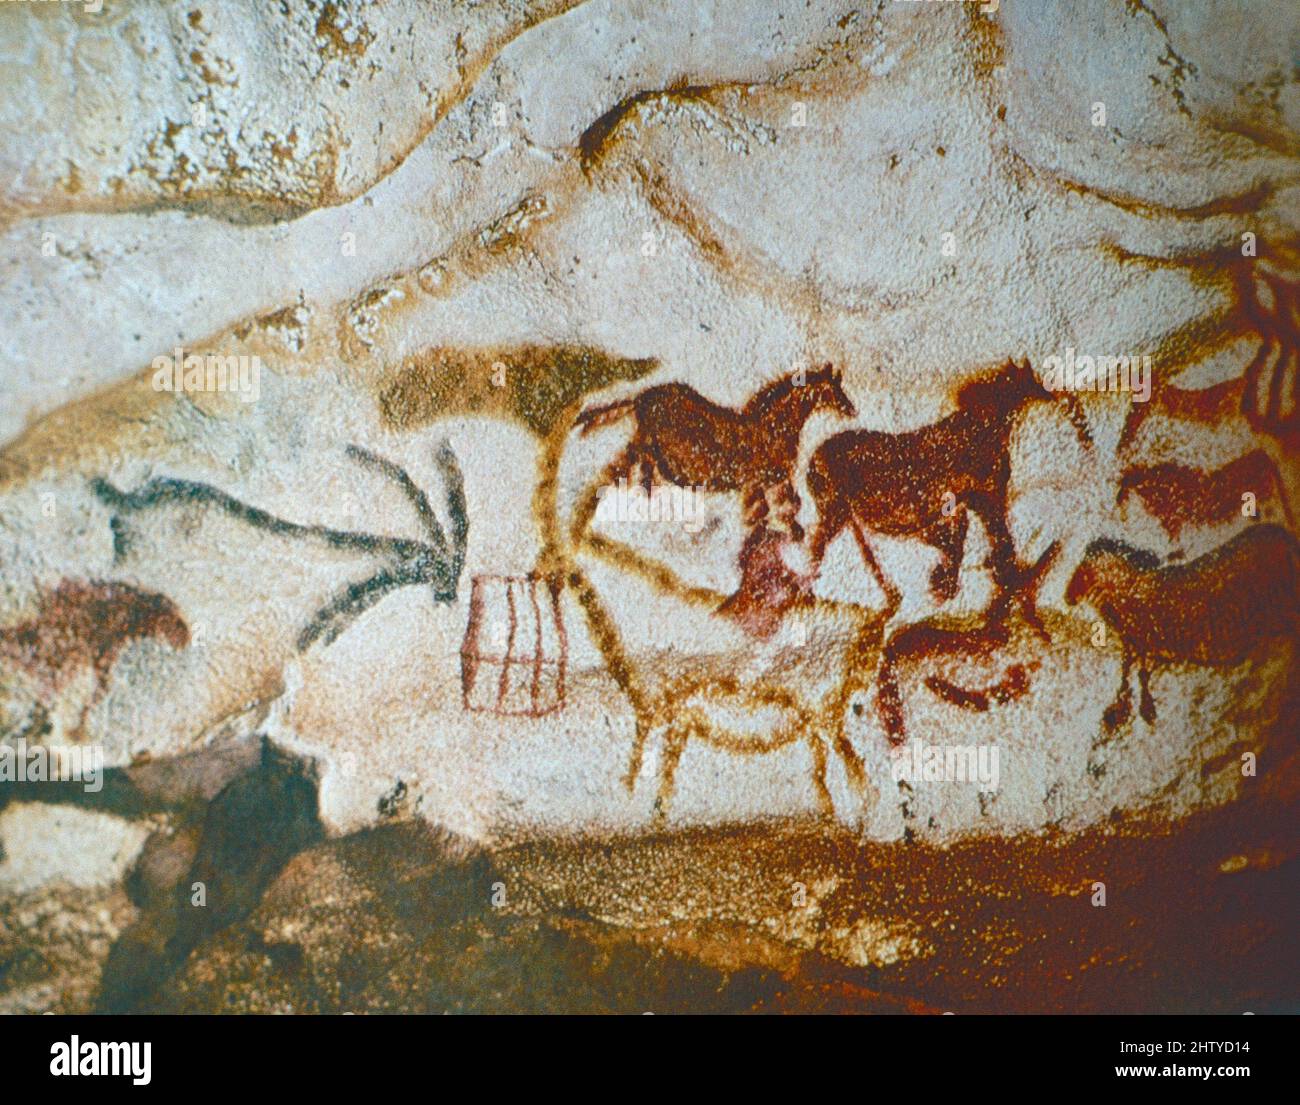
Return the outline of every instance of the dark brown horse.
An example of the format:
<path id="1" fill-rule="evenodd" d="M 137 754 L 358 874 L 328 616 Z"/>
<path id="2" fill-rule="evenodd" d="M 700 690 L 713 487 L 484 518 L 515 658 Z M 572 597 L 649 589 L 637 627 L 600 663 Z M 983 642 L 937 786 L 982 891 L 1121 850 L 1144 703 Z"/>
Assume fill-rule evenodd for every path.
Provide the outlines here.
<path id="1" fill-rule="evenodd" d="M 853 429 L 833 436 L 818 448 L 810 462 L 808 482 L 820 517 L 810 548 L 814 569 L 820 565 L 829 543 L 847 527 L 851 527 L 864 560 L 883 589 L 892 612 L 902 597 L 884 575 L 868 542 L 868 533 L 919 538 L 939 551 L 942 559 L 930 577 L 934 595 L 944 601 L 956 594 L 970 509 L 981 517 L 991 540 L 995 581 L 1003 588 L 1016 577 L 1015 547 L 1006 525 L 1007 493 L 1010 476 L 1009 441 L 1023 409 L 1029 402 L 1053 400 L 1028 365 L 1009 362 L 993 373 L 963 386 L 956 395 L 957 411 L 938 423 L 905 434 Z M 1090 444 L 1090 435 L 1076 396 L 1066 393 L 1067 411 L 1082 439 Z"/>
<path id="2" fill-rule="evenodd" d="M 1270 524 L 1248 528 L 1220 547 L 1187 564 L 1162 567 L 1156 555 L 1107 538 L 1092 542 L 1068 586 L 1065 600 L 1071 605 L 1087 600 L 1122 641 L 1123 671 L 1120 692 L 1103 717 L 1107 729 L 1121 724 L 1131 716 L 1130 670 L 1137 665 L 1141 692 L 1140 715 L 1151 724 L 1157 713 L 1148 685 L 1153 666 L 1182 663 L 1229 668 L 1243 662 L 1258 645 L 1279 638 L 1295 639 L 1300 633 L 1300 545 L 1284 528 Z"/>
<path id="3" fill-rule="evenodd" d="M 828 409 L 849 418 L 857 412 L 843 389 L 841 373 L 828 364 L 807 374 L 801 383 L 796 372 L 764 386 L 738 411 L 715 404 L 686 384 L 674 383 L 654 386 L 629 399 L 586 410 L 576 419 L 584 434 L 634 414 L 636 431 L 624 454 L 610 468 L 611 479 L 629 475 L 639 464 L 648 491 L 655 472 L 670 483 L 712 491 L 741 492 L 749 500 L 790 479 L 797 457 L 802 427 L 815 410 Z"/>

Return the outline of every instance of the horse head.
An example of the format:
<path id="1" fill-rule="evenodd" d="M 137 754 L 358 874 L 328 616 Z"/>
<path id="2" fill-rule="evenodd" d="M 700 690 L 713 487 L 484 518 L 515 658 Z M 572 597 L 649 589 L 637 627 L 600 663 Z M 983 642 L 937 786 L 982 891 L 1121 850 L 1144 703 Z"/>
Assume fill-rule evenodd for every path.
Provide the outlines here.
<path id="1" fill-rule="evenodd" d="M 1115 591 L 1123 592 L 1129 588 L 1134 571 L 1145 572 L 1161 568 L 1161 558 L 1155 554 L 1112 538 L 1098 538 L 1089 544 L 1067 587 L 1065 597 L 1067 604 L 1073 606 L 1088 597 L 1098 585 L 1109 577 Z"/>
<path id="2" fill-rule="evenodd" d="M 1071 391 L 1059 396 L 1044 386 L 1027 361 L 1019 364 L 1010 359 L 992 374 L 972 381 L 958 390 L 957 405 L 962 409 L 982 408 L 1003 416 L 1009 416 L 1018 412 L 1030 402 L 1054 402 L 1059 399 L 1063 402 L 1065 412 L 1081 441 L 1091 449 L 1093 443 L 1091 432 L 1079 397 Z"/>

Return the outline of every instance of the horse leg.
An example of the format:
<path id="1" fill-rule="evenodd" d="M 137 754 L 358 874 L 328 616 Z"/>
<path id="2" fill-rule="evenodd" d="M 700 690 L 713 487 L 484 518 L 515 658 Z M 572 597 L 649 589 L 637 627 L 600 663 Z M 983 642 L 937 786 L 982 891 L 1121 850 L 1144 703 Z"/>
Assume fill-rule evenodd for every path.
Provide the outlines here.
<path id="1" fill-rule="evenodd" d="M 668 805 L 675 788 L 675 774 L 689 738 L 699 733 L 697 720 L 693 717 L 676 721 L 670 725 L 665 734 L 660 773 L 660 783 L 655 805 L 656 817 L 666 818 Z"/>
<path id="2" fill-rule="evenodd" d="M 957 514 L 932 526 L 922 534 L 922 539 L 940 551 L 941 560 L 932 572 L 930 578 L 931 593 L 940 601 L 945 602 L 953 598 L 959 587 L 960 571 L 969 523 L 969 512 L 962 506 Z"/>
<path id="3" fill-rule="evenodd" d="M 810 726 L 806 731 L 806 736 L 813 759 L 813 781 L 819 806 L 823 814 L 831 818 L 835 816 L 834 803 L 826 782 L 827 760 L 826 747 L 821 734 L 817 728 Z"/>
<path id="4" fill-rule="evenodd" d="M 1006 493 L 999 495 L 982 492 L 973 492 L 964 497 L 965 503 L 978 514 L 984 524 L 992 549 L 991 557 L 994 580 L 1001 591 L 1016 586 L 1019 573 L 1014 543 L 1006 523 Z"/>
<path id="5" fill-rule="evenodd" d="M 876 706 L 890 745 L 896 747 L 903 743 L 905 735 L 905 720 L 903 703 L 893 659 L 887 649 L 881 665 L 877 682 Z"/>
<path id="6" fill-rule="evenodd" d="M 902 595 L 885 576 L 866 538 L 865 532 L 855 515 L 850 522 L 865 563 L 874 574 L 886 597 L 886 612 L 891 616 L 901 605 Z"/>
<path id="7" fill-rule="evenodd" d="M 1144 663 L 1138 666 L 1138 676 L 1140 688 L 1140 699 L 1139 712 L 1141 717 L 1149 724 L 1154 724 L 1156 717 L 1156 706 L 1149 687 L 1150 673 L 1149 667 Z"/>
<path id="8" fill-rule="evenodd" d="M 847 520 L 838 516 L 838 511 L 836 515 L 821 514 L 813 534 L 809 553 L 812 576 L 818 575 L 827 548 L 843 529 Z"/>
<path id="9" fill-rule="evenodd" d="M 1126 648 L 1124 652 L 1120 692 L 1114 702 L 1108 707 L 1103 716 L 1103 723 L 1108 730 L 1112 730 L 1128 720 L 1132 713 L 1130 677 L 1133 662 L 1133 657 Z"/>

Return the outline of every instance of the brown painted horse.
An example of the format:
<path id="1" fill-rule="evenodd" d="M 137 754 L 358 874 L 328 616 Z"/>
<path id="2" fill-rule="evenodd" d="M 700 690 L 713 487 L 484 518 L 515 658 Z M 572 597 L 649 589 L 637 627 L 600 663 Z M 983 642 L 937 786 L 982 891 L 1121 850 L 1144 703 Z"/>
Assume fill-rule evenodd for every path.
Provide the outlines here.
<path id="1" fill-rule="evenodd" d="M 1123 723 L 1131 714 L 1130 670 L 1137 665 L 1141 692 L 1140 715 L 1149 723 L 1154 722 L 1157 710 L 1148 685 L 1152 666 L 1183 663 L 1228 668 L 1243 662 L 1255 647 L 1270 640 L 1300 636 L 1300 545 L 1284 528 L 1272 524 L 1248 528 L 1220 547 L 1187 564 L 1162 567 L 1156 555 L 1107 538 L 1092 542 L 1068 586 L 1065 600 L 1072 606 L 1086 599 L 1119 637 L 1123 650 L 1123 672 L 1120 692 L 1103 717 L 1107 729 Z"/>
<path id="2" fill-rule="evenodd" d="M 1054 397 L 1038 380 L 1029 365 L 1009 362 L 992 374 L 964 385 L 956 394 L 957 411 L 939 422 L 905 434 L 853 429 L 833 436 L 818 448 L 810 461 L 808 484 L 820 513 L 810 556 L 815 570 L 821 563 L 828 545 L 847 527 L 851 527 L 865 561 L 884 591 L 892 612 L 902 600 L 899 591 L 886 579 L 868 542 L 867 533 L 915 537 L 938 549 L 942 559 L 931 575 L 931 591 L 943 601 L 955 596 L 968 525 L 968 507 L 982 518 L 992 545 L 995 581 L 1004 588 L 1017 573 L 1014 545 L 1006 524 L 1007 494 L 1010 475 L 1009 442 L 1022 410 L 1030 401 L 1051 401 Z M 1076 396 L 1066 392 L 1067 411 L 1082 440 L 1091 444 L 1089 432 Z"/>
<path id="3" fill-rule="evenodd" d="M 1220 523 L 1240 515 L 1243 493 L 1252 492 L 1261 500 L 1276 497 L 1289 526 L 1294 526 L 1277 465 L 1263 449 L 1253 451 L 1216 470 L 1208 472 L 1172 463 L 1130 467 L 1122 476 L 1116 503 L 1123 505 L 1129 494 L 1136 494 L 1173 540 L 1178 541 L 1184 526 Z"/>
<path id="4" fill-rule="evenodd" d="M 748 501 L 792 477 L 803 426 L 814 411 L 825 408 L 849 418 L 857 412 L 843 389 L 841 373 L 828 365 L 808 373 L 801 384 L 793 373 L 761 388 L 740 411 L 716 405 L 686 384 L 672 383 L 651 387 L 635 397 L 581 412 L 577 420 L 584 434 L 634 413 L 637 426 L 631 443 L 610 469 L 611 479 L 626 475 L 639 465 L 648 490 L 655 472 L 673 484 L 713 491 L 740 491 Z"/>

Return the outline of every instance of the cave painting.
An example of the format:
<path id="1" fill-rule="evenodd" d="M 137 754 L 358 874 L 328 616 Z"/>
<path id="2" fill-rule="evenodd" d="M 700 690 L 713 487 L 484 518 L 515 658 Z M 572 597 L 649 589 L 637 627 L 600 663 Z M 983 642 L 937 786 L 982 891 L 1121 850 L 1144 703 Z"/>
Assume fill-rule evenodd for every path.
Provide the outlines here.
<path id="1" fill-rule="evenodd" d="M 1037 593 L 1044 577 L 1059 553 L 1059 544 L 1053 543 L 1030 568 L 1020 571 L 1011 586 L 1001 589 L 981 616 L 956 624 L 934 619 L 907 625 L 893 633 L 883 648 L 877 687 L 877 709 L 890 744 L 901 745 L 905 739 L 905 718 L 898 673 L 902 666 L 957 659 L 990 661 L 1018 637 L 1032 633 L 1048 644 L 1051 640 L 1037 609 Z M 1003 704 L 1023 696 L 1029 690 L 1029 665 L 1011 664 L 999 682 L 981 689 L 965 688 L 934 672 L 925 677 L 925 686 L 940 698 L 965 709 L 986 711 L 992 703 Z"/>
<path id="2" fill-rule="evenodd" d="M 632 415 L 636 426 L 630 444 L 607 471 L 611 480 L 626 478 L 639 467 L 647 492 L 656 475 L 673 484 L 710 491 L 741 492 L 746 507 L 770 488 L 790 481 L 805 423 L 816 410 L 828 409 L 848 418 L 857 412 L 843 389 L 842 375 L 828 364 L 811 372 L 789 374 L 763 387 L 738 411 L 715 404 L 686 384 L 674 383 L 651 387 L 633 398 L 587 409 L 577 418 L 584 434 Z M 794 539 L 803 539 L 796 521 Z"/>
<path id="3" fill-rule="evenodd" d="M 478 575 L 472 580 L 469 619 L 461 652 L 463 707 L 472 711 L 537 718 L 559 710 L 565 705 L 568 643 L 560 601 L 561 581 L 555 577 Z"/>
<path id="4" fill-rule="evenodd" d="M 24 731 L 41 729 L 52 701 L 80 673 L 88 669 L 94 674 L 94 689 L 82 707 L 73 739 L 80 737 L 88 712 L 103 698 L 114 666 L 122 650 L 133 642 L 153 639 L 181 651 L 190 645 L 190 633 L 186 620 L 169 597 L 116 581 L 63 579 L 56 587 L 39 591 L 36 617 L 7 627 L 0 627 L 0 660 L 13 665 L 33 679 L 41 698 Z"/>
<path id="5" fill-rule="evenodd" d="M 983 520 L 992 545 L 994 578 L 1005 588 L 1016 576 L 1015 550 L 1006 522 L 1008 485 L 1010 477 L 1009 440 L 1024 407 L 1032 401 L 1049 402 L 1054 396 L 1041 385 L 1029 365 L 1009 362 L 995 372 L 958 390 L 955 413 L 936 423 L 905 434 L 850 429 L 832 437 L 818 448 L 809 464 L 808 484 L 820 515 L 811 546 L 812 563 L 819 566 L 831 541 L 847 528 L 853 532 L 863 559 L 884 592 L 891 613 L 901 604 L 901 594 L 882 571 L 869 541 L 869 534 L 916 537 L 940 551 L 941 561 L 931 574 L 931 589 L 938 600 L 955 596 L 971 510 Z M 1087 440 L 1088 431 L 1074 395 L 1064 397 L 1079 434 Z"/>
<path id="6" fill-rule="evenodd" d="M 1187 564 L 1163 566 L 1155 555 L 1107 538 L 1093 542 L 1070 580 L 1065 599 L 1071 606 L 1087 601 L 1116 635 L 1124 650 L 1120 692 L 1103 717 L 1108 729 L 1123 724 L 1131 715 L 1131 671 L 1137 666 L 1141 695 L 1139 713 L 1148 724 L 1156 720 L 1156 706 L 1149 684 L 1153 667 L 1174 664 L 1231 667 L 1244 662 L 1255 648 L 1278 639 L 1295 640 L 1300 634 L 1300 548 L 1294 536 L 1280 526 L 1260 525 L 1243 530 L 1231 540 Z"/>
<path id="7" fill-rule="evenodd" d="M 1136 465 L 1127 469 L 1121 478 L 1117 501 L 1122 507 L 1131 495 L 1136 495 L 1174 541 L 1179 540 L 1183 527 L 1218 524 L 1243 514 L 1243 495 L 1250 494 L 1259 503 L 1276 498 L 1289 527 L 1294 525 L 1276 462 L 1263 450 L 1259 448 L 1216 470 L 1208 471 L 1172 463 L 1153 465 Z"/>
<path id="8" fill-rule="evenodd" d="M 379 558 L 382 565 L 366 578 L 347 584 L 308 619 L 297 639 L 298 651 L 306 651 L 318 642 L 331 644 L 354 620 L 395 590 L 414 585 L 429 585 L 435 604 L 453 603 L 464 562 L 469 523 L 461 472 L 449 444 L 441 445 L 434 458 L 446 486 L 446 507 L 451 526 L 450 542 L 426 496 L 403 468 L 356 445 L 347 446 L 347 457 L 393 482 L 412 506 L 427 540 L 390 537 L 288 521 L 245 503 L 206 483 L 158 477 L 132 492 L 123 492 L 102 478 L 92 482 L 97 498 L 118 513 L 112 521 L 118 559 L 129 554 L 130 542 L 123 518 L 170 505 L 197 505 L 225 513 L 251 527 L 274 535 Z"/>
<path id="9" fill-rule="evenodd" d="M 1256 432 L 1273 438 L 1288 452 L 1300 447 L 1300 395 L 1296 395 L 1300 370 L 1300 242 L 1288 241 L 1277 243 L 1261 242 L 1258 256 L 1242 256 L 1237 247 L 1189 256 L 1159 257 L 1137 254 L 1112 246 L 1110 250 L 1117 260 L 1147 267 L 1184 270 L 1197 283 L 1218 290 L 1226 305 L 1208 328 L 1201 318 L 1172 333 L 1153 359 L 1166 370 L 1156 374 L 1157 385 L 1149 402 L 1132 404 L 1119 444 L 1128 447 L 1151 414 L 1214 428 L 1237 416 Z M 1242 374 L 1204 388 L 1181 387 L 1159 382 L 1174 369 L 1196 364 L 1243 338 L 1255 349 Z"/>
<path id="10" fill-rule="evenodd" d="M 495 416 L 526 428 L 540 443 L 532 509 L 543 547 L 530 571 L 476 576 L 460 655 L 464 710 L 536 720 L 565 708 L 570 633 L 565 612 L 577 609 L 610 675 L 633 709 L 635 728 L 624 785 L 635 791 L 649 740 L 660 740 L 655 810 L 666 814 L 684 752 L 695 741 L 748 757 L 802 744 L 808 751 L 813 792 L 823 813 L 834 814 L 826 773 L 834 756 L 852 790 L 864 796 L 872 789 L 861 758 L 846 735 L 845 713 L 872 692 L 886 739 L 893 746 L 905 739 L 901 671 L 914 670 L 923 691 L 959 710 L 984 712 L 1029 694 L 1039 661 L 1023 658 L 1023 644 L 1052 641 L 1038 608 L 1038 589 L 1061 549 L 1055 542 L 1030 565 L 1021 563 L 1008 525 L 1011 438 L 1031 404 L 1056 404 L 1087 450 L 1095 446 L 1078 396 L 1047 391 L 1027 362 L 1009 361 L 968 378 L 951 392 L 952 413 L 912 432 L 892 433 L 853 428 L 831 432 L 798 471 L 802 430 L 815 411 L 851 420 L 857 411 L 834 367 L 773 377 L 736 408 L 719 404 L 681 381 L 657 384 L 621 397 L 592 401 L 599 390 L 637 380 L 659 365 L 653 357 L 620 358 L 583 347 L 526 347 L 511 352 L 461 351 L 421 354 L 402 366 L 377 396 L 385 421 L 398 430 L 453 416 Z M 848 647 L 824 657 L 834 680 L 814 691 L 766 676 L 742 678 L 694 655 L 686 672 L 641 664 L 624 643 L 620 620 L 583 565 L 592 558 L 649 584 L 658 593 L 727 621 L 758 647 L 792 624 L 800 643 L 823 631 Z M 743 535 L 735 560 L 739 583 L 729 594 L 685 579 L 673 566 L 603 530 L 596 517 L 602 491 L 620 479 L 654 489 L 656 482 L 739 497 Z M 914 538 L 940 552 L 929 592 L 942 605 L 956 597 L 971 512 L 980 519 L 990 540 L 994 594 L 982 613 L 939 616 L 889 630 L 902 598 L 875 558 L 873 535 Z M 1261 495 L 1282 490 L 1268 454 L 1259 451 L 1216 473 L 1130 463 L 1118 497 L 1136 494 L 1175 537 L 1183 525 L 1225 521 L 1224 490 L 1248 481 Z M 884 609 L 821 596 L 814 589 L 828 546 L 847 529 L 885 596 Z M 1153 567 L 1143 552 L 1109 559 L 1095 542 L 1071 582 L 1071 604 L 1089 596 L 1115 617 L 1111 589 L 1130 585 L 1121 570 Z M 1204 391 L 1158 388 L 1150 408 L 1168 414 L 1193 406 L 1199 416 L 1248 415 L 1245 377 Z M 1143 716 L 1155 715 L 1145 688 L 1152 660 L 1183 655 L 1177 632 L 1144 635 L 1126 622 L 1113 626 L 1125 644 L 1125 671 L 1142 657 Z M 599 437 L 611 456 L 564 508 L 559 500 L 561 458 L 575 439 Z M 810 541 L 800 525 L 800 487 L 807 485 L 816 517 Z M 1130 443 L 1143 417 L 1134 407 L 1122 434 Z M 1256 571 L 1228 558 L 1216 572 Z M 447 356 L 475 371 L 441 372 Z M 1205 558 L 1185 570 L 1206 570 Z"/>

